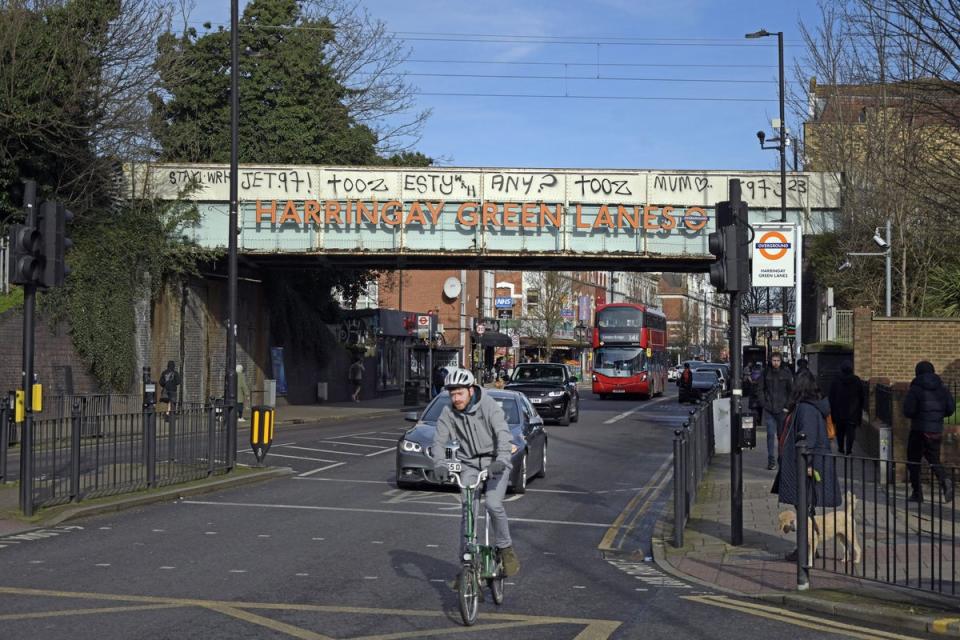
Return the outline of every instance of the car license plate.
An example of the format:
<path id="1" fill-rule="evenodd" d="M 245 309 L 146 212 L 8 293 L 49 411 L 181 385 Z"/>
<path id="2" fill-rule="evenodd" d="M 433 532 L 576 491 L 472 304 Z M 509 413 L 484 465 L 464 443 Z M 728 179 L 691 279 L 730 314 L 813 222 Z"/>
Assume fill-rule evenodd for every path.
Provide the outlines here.
<path id="1" fill-rule="evenodd" d="M 540 398 L 530 398 L 531 403 L 536 404 L 540 404 L 542 401 L 542 399 Z"/>
<path id="2" fill-rule="evenodd" d="M 612 391 L 614 392 L 612 393 L 625 393 L 625 390 L 623 389 L 616 389 Z"/>

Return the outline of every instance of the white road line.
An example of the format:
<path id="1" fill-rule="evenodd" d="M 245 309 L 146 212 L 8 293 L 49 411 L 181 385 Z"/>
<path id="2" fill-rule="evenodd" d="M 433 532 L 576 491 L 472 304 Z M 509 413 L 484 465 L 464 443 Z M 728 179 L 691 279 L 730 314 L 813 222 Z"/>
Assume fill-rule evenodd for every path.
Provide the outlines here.
<path id="1" fill-rule="evenodd" d="M 94 566 L 98 567 L 109 567 L 112 565 L 109 563 L 99 563 Z"/>
<path id="2" fill-rule="evenodd" d="M 295 505 L 225 502 L 184 500 L 179 504 L 186 504 L 204 506 L 239 507 L 250 508 L 325 511 L 386 514 L 439 517 L 461 519 L 461 513 L 450 513 L 407 511 L 386 509 L 358 508 L 339 507 L 312 505 Z M 610 523 L 580 522 L 556 520 L 521 518 L 510 517 L 511 522 L 538 524 L 548 524 L 609 529 Z"/>
<path id="3" fill-rule="evenodd" d="M 161 570 L 173 570 L 176 568 L 173 566 L 162 566 L 158 568 Z"/>
<path id="4" fill-rule="evenodd" d="M 385 449 L 367 454 L 366 455 L 365 457 L 370 457 L 379 455 L 396 450 L 396 447 L 390 447 Z"/>
<path id="5" fill-rule="evenodd" d="M 398 439 L 396 438 L 387 438 L 368 436 L 356 436 L 357 439 L 365 440 L 378 441 L 384 441 L 394 443 L 396 443 Z"/>
<path id="6" fill-rule="evenodd" d="M 329 453 L 341 455 L 360 456 L 364 454 L 359 453 L 344 451 L 332 450 L 315 448 L 296 446 L 288 446 L 285 448 L 290 449 L 308 451 L 312 452 Z"/>
<path id="7" fill-rule="evenodd" d="M 619 421 L 624 418 L 643 409 L 668 400 L 671 399 L 668 397 L 665 397 L 654 400 L 645 403 L 611 418 L 605 421 L 604 424 L 612 424 Z"/>
<path id="8" fill-rule="evenodd" d="M 309 477 L 305 477 L 306 475 L 318 472 L 315 470 L 304 474 L 299 474 L 292 479 L 334 482 L 356 483 L 373 484 L 378 484 L 380 485 L 389 484 L 388 480 L 370 480 L 354 479 L 332 478 L 321 477 L 317 478 Z"/>
<path id="9" fill-rule="evenodd" d="M 318 478 L 306 478 L 307 476 L 337 467 L 342 466 L 346 464 L 345 462 L 338 462 L 319 468 L 315 469 L 299 474 L 294 478 L 307 479 L 320 479 Z"/>
<path id="10" fill-rule="evenodd" d="M 364 435 L 371 435 L 379 432 L 358 432 L 360 433 L 349 434 L 338 436 L 330 436 L 331 439 L 345 438 Z"/>
<path id="11" fill-rule="evenodd" d="M 585 495 L 591 494 L 591 492 L 587 491 L 561 490 L 538 489 L 528 488 L 527 492 L 553 493 L 558 494 Z"/>
<path id="12" fill-rule="evenodd" d="M 355 447 L 370 448 L 379 448 L 381 445 L 376 445 L 357 443 L 346 442 L 342 442 L 337 440 L 321 440 L 317 442 L 326 443 L 332 443 L 342 445 L 346 445 Z"/>
<path id="13" fill-rule="evenodd" d="M 331 463 L 337 462 L 338 461 L 310 457 L 296 456 L 282 454 L 272 453 L 267 454 L 271 457 L 276 457 L 302 460 L 318 462 Z"/>

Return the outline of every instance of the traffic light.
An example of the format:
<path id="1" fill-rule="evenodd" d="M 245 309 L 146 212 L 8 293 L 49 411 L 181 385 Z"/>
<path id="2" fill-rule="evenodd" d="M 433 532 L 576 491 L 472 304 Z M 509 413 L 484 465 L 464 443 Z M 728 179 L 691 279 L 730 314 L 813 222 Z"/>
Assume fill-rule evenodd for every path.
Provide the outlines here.
<path id="1" fill-rule="evenodd" d="M 11 284 L 42 286 L 45 267 L 45 261 L 43 253 L 43 240 L 41 231 L 35 226 L 27 224 L 18 224 L 10 227 L 9 244 L 9 280 Z"/>
<path id="2" fill-rule="evenodd" d="M 718 259 L 710 265 L 710 281 L 719 291 L 728 292 L 744 291 L 750 287 L 750 279 L 748 245 L 747 208 L 746 203 L 725 201 L 716 204 L 716 215 L 717 229 L 708 235 L 709 251 Z"/>
<path id="3" fill-rule="evenodd" d="M 56 287 L 62 285 L 65 277 L 70 271 L 65 262 L 65 253 L 72 245 L 72 240 L 66 236 L 66 224 L 73 219 L 73 214 L 65 208 L 62 204 L 53 202 L 45 202 L 41 207 L 40 212 L 45 261 L 43 283 L 47 287 Z"/>

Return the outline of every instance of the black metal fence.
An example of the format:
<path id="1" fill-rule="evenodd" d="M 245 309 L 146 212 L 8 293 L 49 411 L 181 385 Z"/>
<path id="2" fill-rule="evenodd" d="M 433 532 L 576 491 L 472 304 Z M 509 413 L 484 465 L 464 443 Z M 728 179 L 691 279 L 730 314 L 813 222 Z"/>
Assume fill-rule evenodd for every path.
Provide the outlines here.
<path id="1" fill-rule="evenodd" d="M 798 587 L 802 589 L 808 584 L 810 567 L 863 579 L 955 596 L 960 594 L 960 567 L 958 563 L 958 515 L 955 501 L 949 500 L 960 477 L 960 468 L 940 465 L 933 466 L 836 454 L 810 454 L 802 441 L 798 446 L 796 465 L 798 477 L 807 477 L 809 481 L 798 483 L 798 513 L 810 512 L 810 505 L 822 497 L 825 503 L 830 494 L 831 474 L 835 479 L 835 489 L 841 500 L 838 506 L 814 507 L 805 527 L 797 523 L 798 554 Z M 922 502 L 908 500 L 915 490 L 910 480 L 911 469 L 915 474 Z M 812 478 L 805 470 L 813 468 L 818 471 Z"/>
<path id="2" fill-rule="evenodd" d="M 43 412 L 29 416 L 22 425 L 15 425 L 9 407 L 0 407 L 0 443 L 0 481 L 12 479 L 11 463 L 20 463 L 17 472 L 21 482 L 21 505 L 25 513 L 32 513 L 35 508 L 195 480 L 228 471 L 231 459 L 223 408 L 213 403 L 176 408 L 168 413 L 156 412 L 154 405 L 144 408 L 140 396 L 69 396 L 45 401 Z M 29 457 L 21 447 L 19 459 L 11 454 L 9 432 L 18 426 L 30 430 L 32 443 Z"/>
<path id="3" fill-rule="evenodd" d="M 689 419 L 684 423 L 682 428 L 674 431 L 673 454 L 674 528 L 674 545 L 682 548 L 684 531 L 693 505 L 696 501 L 698 488 L 714 451 L 714 430 L 712 404 L 717 395 L 715 390 L 706 397 L 704 401 L 690 411 Z"/>

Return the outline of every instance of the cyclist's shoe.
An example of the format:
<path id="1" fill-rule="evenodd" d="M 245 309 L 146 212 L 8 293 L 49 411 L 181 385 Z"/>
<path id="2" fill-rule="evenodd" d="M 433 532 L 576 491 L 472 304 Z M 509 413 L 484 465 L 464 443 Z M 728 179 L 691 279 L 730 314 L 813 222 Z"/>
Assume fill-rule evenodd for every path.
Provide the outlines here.
<path id="1" fill-rule="evenodd" d="M 508 577 L 516 575 L 520 569 L 520 562 L 511 545 L 511 547 L 500 548 L 500 552 L 503 568 L 504 576 Z"/>

